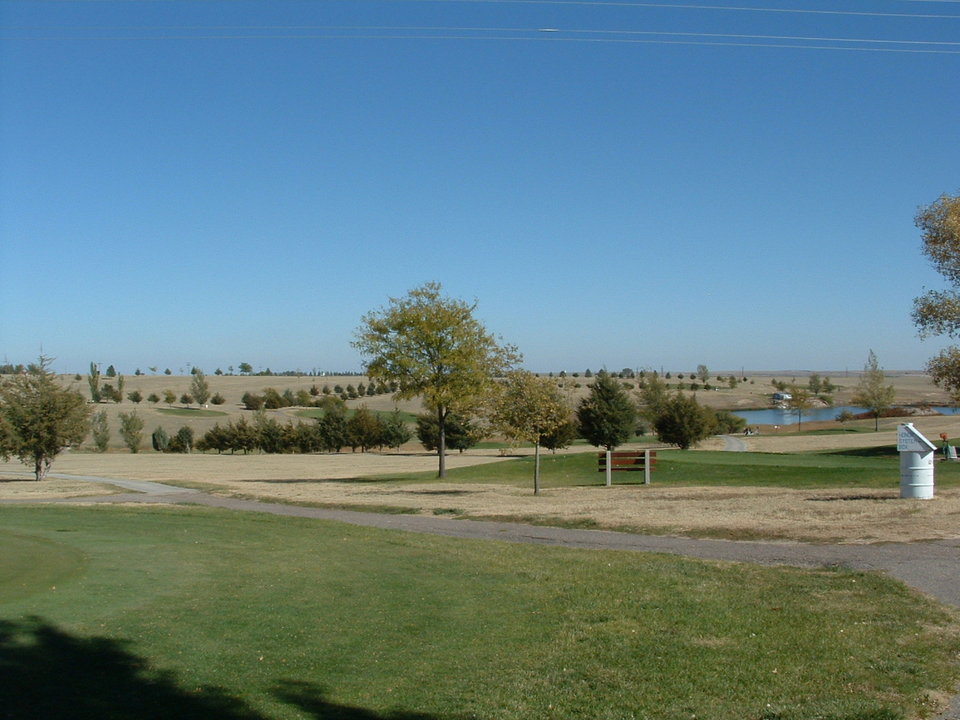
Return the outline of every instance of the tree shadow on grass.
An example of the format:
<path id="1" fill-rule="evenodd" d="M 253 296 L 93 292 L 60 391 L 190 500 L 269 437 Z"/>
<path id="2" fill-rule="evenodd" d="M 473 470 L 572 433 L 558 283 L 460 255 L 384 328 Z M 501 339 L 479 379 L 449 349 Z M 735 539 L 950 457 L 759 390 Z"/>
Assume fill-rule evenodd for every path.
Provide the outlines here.
<path id="1" fill-rule="evenodd" d="M 47 720 L 80 720 L 109 718 L 113 720 L 143 720 L 177 718 L 181 720 L 264 720 L 242 701 L 227 694 L 219 688 L 205 687 L 193 693 L 178 686 L 172 673 L 151 668 L 148 662 L 130 652 L 126 641 L 101 637 L 76 637 L 35 616 L 21 623 L 0 620 L 0 719 L 11 720 L 43 718 Z"/>
<path id="2" fill-rule="evenodd" d="M 148 661 L 130 652 L 128 641 L 102 637 L 77 637 L 40 618 L 33 617 L 22 622 L 0 621 L 0 720 L 210 720 L 268 720 L 267 716 L 253 710 L 243 700 L 231 696 L 222 688 L 210 686 L 189 690 L 178 685 L 174 673 L 152 668 Z M 299 708 L 318 720 L 442 720 L 434 716 L 414 712 L 394 711 L 382 714 L 367 709 L 332 703 L 325 699 L 323 689 L 310 683 L 286 682 L 273 691 L 277 699 Z"/>
<path id="3" fill-rule="evenodd" d="M 442 720 L 438 716 L 411 711 L 399 710 L 388 711 L 384 713 L 375 712 L 368 709 L 336 704 L 325 700 L 323 689 L 311 683 L 296 681 L 285 681 L 273 690 L 274 696 L 287 704 L 295 706 L 318 720 Z M 443 720 L 458 720 L 452 716 L 444 716 Z"/>

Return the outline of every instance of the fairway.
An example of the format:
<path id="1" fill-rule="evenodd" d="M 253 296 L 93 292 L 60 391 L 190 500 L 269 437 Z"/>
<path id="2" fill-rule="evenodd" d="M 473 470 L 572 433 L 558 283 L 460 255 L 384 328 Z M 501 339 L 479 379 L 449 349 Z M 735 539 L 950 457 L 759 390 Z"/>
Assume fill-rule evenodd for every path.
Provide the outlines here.
<path id="1" fill-rule="evenodd" d="M 36 566 L 31 595 L 3 595 L 0 658 L 5 678 L 0 698 L 9 718 L 149 717 L 434 719 L 495 718 L 782 718 L 901 718 L 930 709 L 958 680 L 956 616 L 895 582 L 872 574 L 701 562 L 657 555 L 576 550 L 457 540 L 351 527 L 327 522 L 199 509 L 68 508 L 4 507 L 5 531 L 32 544 Z"/>

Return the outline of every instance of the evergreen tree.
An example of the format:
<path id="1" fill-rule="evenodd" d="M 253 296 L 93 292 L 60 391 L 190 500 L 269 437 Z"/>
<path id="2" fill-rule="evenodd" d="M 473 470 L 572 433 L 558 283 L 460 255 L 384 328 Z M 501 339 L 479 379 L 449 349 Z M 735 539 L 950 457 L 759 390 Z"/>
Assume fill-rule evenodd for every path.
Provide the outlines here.
<path id="1" fill-rule="evenodd" d="M 593 445 L 611 450 L 631 437 L 635 429 L 637 410 L 622 386 L 602 370 L 596 377 L 596 381 L 591 385 L 589 395 L 580 402 L 577 411 L 577 418 L 580 435 Z"/>
<path id="2" fill-rule="evenodd" d="M 36 480 L 43 479 L 56 457 L 64 448 L 77 445 L 85 438 L 90 426 L 90 410 L 81 394 L 72 388 L 64 388 L 49 367 L 51 360 L 41 355 L 38 362 L 29 371 L 0 381 L 0 457 L 7 459 L 13 455 L 26 464 L 32 464 Z"/>

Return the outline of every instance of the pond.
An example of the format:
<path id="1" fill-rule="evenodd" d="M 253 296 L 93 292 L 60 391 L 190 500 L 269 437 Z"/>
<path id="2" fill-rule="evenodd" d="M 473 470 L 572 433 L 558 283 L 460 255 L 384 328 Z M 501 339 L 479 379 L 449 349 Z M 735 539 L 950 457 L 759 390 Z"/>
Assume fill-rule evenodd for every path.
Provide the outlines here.
<path id="1" fill-rule="evenodd" d="M 771 409 L 732 411 L 733 414 L 746 420 L 748 425 L 790 425 L 798 423 L 798 414 L 795 410 L 776 408 Z M 814 408 L 804 411 L 802 417 L 803 422 L 818 422 L 835 420 L 838 415 L 845 410 L 853 414 L 867 412 L 866 408 L 847 405 L 819 408 Z M 952 406 L 939 406 L 930 408 L 944 415 L 960 414 L 960 408 Z"/>

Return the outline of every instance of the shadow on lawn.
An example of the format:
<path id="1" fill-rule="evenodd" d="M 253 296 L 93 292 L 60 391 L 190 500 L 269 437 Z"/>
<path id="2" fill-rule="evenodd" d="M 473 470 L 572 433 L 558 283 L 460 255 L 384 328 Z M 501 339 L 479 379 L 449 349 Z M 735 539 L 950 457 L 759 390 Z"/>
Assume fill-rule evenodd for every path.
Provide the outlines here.
<path id="1" fill-rule="evenodd" d="M 389 711 L 385 713 L 379 713 L 366 709 L 334 704 L 323 699 L 323 689 L 311 683 L 290 681 L 284 683 L 274 690 L 274 695 L 285 703 L 296 706 L 318 720 L 441 720 L 435 716 L 416 712 L 402 711 Z M 449 716 L 446 716 L 448 720 L 457 720 Z"/>
<path id="2" fill-rule="evenodd" d="M 76 637 L 40 618 L 33 617 L 23 622 L 0 621 L 0 719 L 5 720 L 101 720 L 107 718 L 116 720 L 268 720 L 265 716 L 251 709 L 243 700 L 231 696 L 221 688 L 207 686 L 191 691 L 178 686 L 173 672 L 152 669 L 146 660 L 130 652 L 128 641 L 102 637 Z M 274 692 L 278 698 L 303 710 L 319 720 L 440 720 L 424 714 L 403 712 L 380 714 L 366 709 L 334 704 L 325 700 L 322 689 L 305 683 L 287 683 Z"/>

